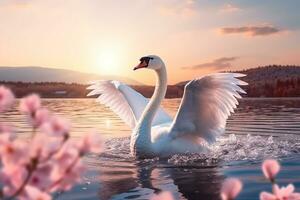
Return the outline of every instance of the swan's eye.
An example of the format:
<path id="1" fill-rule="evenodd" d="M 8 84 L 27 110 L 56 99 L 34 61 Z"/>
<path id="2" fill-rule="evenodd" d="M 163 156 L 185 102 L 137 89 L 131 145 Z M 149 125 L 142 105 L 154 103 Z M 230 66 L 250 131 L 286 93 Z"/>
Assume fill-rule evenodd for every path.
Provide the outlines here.
<path id="1" fill-rule="evenodd" d="M 153 60 L 155 58 L 151 57 L 142 57 L 140 60 L 141 63 L 144 62 L 148 65 L 150 60 Z"/>

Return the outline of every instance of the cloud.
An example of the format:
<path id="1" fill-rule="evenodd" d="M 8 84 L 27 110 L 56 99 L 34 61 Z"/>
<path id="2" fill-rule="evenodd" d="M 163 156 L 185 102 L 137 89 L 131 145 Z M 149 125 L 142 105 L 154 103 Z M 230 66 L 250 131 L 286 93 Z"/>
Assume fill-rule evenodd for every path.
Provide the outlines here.
<path id="1" fill-rule="evenodd" d="M 229 67 L 231 67 L 231 62 L 232 62 L 239 58 L 237 57 L 223 57 L 216 59 L 210 62 L 204 63 L 203 63 L 196 65 L 188 67 L 182 67 L 182 69 L 200 69 L 204 68 L 219 69 L 223 69 Z"/>
<path id="2" fill-rule="evenodd" d="M 252 36 L 265 36 L 278 33 L 282 31 L 282 30 L 273 26 L 267 25 L 263 26 L 250 26 L 232 27 L 227 27 L 221 28 L 221 33 L 224 34 L 244 34 Z"/>
<path id="3" fill-rule="evenodd" d="M 159 12 L 163 15 L 172 16 L 189 17 L 194 16 L 197 14 L 197 10 L 196 1 L 194 0 L 183 0 L 177 1 L 179 0 L 173 0 L 158 7 Z"/>
<path id="4" fill-rule="evenodd" d="M 220 11 L 223 13 L 231 13 L 241 11 L 242 9 L 232 4 L 228 3 L 229 4 L 226 4 L 222 7 Z"/>

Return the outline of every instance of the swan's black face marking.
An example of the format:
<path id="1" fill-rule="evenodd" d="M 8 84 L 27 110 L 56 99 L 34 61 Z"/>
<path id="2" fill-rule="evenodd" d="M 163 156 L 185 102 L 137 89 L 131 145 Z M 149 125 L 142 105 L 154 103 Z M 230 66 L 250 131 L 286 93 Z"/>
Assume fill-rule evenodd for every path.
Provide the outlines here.
<path id="1" fill-rule="evenodd" d="M 155 59 L 151 57 L 143 57 L 141 58 L 140 59 L 140 64 L 133 69 L 136 70 L 142 68 L 147 68 L 149 64 L 150 60 Z"/>
<path id="2" fill-rule="evenodd" d="M 149 63 L 149 61 L 153 59 L 152 57 L 143 57 L 141 58 L 140 59 L 141 64 L 142 63 L 144 62 L 148 65 L 145 67 L 148 67 Z"/>

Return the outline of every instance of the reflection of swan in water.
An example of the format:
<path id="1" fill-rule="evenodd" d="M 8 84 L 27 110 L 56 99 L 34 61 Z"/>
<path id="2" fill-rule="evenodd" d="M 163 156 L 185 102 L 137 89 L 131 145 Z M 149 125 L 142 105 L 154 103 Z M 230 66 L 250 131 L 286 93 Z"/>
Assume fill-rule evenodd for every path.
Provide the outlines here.
<path id="1" fill-rule="evenodd" d="M 207 163 L 207 158 L 203 153 L 203 157 L 199 158 L 199 157 L 191 163 L 186 163 L 180 162 L 180 158 L 190 157 L 194 155 L 180 155 L 178 159 L 177 155 L 168 160 L 155 158 L 154 159 L 136 160 L 131 156 L 129 154 L 129 138 L 116 139 L 118 138 L 106 141 L 106 151 L 98 158 L 95 170 L 100 172 L 96 182 L 100 182 L 100 187 L 98 191 L 99 199 L 104 200 L 111 199 L 115 200 L 124 199 L 147 199 L 155 193 L 159 193 L 161 191 L 171 191 L 175 198 L 176 199 L 186 199 L 195 200 L 202 199 L 211 200 L 209 199 L 218 200 L 220 195 L 218 194 L 221 182 L 223 182 L 224 177 L 216 165 L 216 162 L 211 163 Z M 174 164 L 178 160 L 179 164 Z"/>
<path id="2" fill-rule="evenodd" d="M 100 188 L 99 195 L 101 200 L 113 199 L 114 196 L 120 194 L 124 194 L 124 195 L 138 186 L 135 175 L 137 173 L 134 164 L 130 162 L 115 161 L 111 161 L 107 160 L 104 162 L 100 162 L 103 163 L 98 166 L 98 167 L 100 171 L 100 177 L 99 175 L 100 183 Z M 120 197 L 119 199 L 125 199 Z"/>
<path id="3" fill-rule="evenodd" d="M 202 152 L 205 141 L 209 143 L 214 142 L 216 137 L 224 132 L 226 121 L 229 115 L 233 112 L 238 102 L 235 98 L 241 98 L 240 93 L 246 93 L 237 85 L 245 85 L 246 83 L 237 79 L 237 77 L 242 77 L 244 74 L 228 73 L 219 73 L 205 76 L 201 78 L 195 79 L 186 84 L 182 101 L 176 116 L 173 121 L 159 106 L 165 96 L 167 88 L 167 75 L 166 68 L 163 61 L 157 56 L 152 55 L 140 58 L 140 64 L 133 69 L 145 68 L 154 70 L 158 76 L 156 87 L 153 95 L 150 101 L 131 88 L 117 81 L 100 81 L 96 83 L 88 88 L 93 90 L 89 95 L 102 94 L 97 100 L 107 105 L 116 113 L 133 129 L 130 148 L 132 153 L 138 157 L 169 156 L 177 153 L 196 152 Z"/>
<path id="4" fill-rule="evenodd" d="M 112 168 L 117 168 L 113 170 L 120 174 L 120 176 L 114 176 L 113 180 L 109 174 L 105 174 L 106 170 L 100 167 L 101 174 L 100 179 L 101 184 L 99 193 L 100 199 L 104 200 L 109 199 L 117 200 L 122 199 L 147 199 L 155 193 L 159 193 L 161 190 L 166 191 L 171 191 L 176 199 L 191 199 L 219 200 L 219 190 L 220 186 L 223 181 L 223 176 L 218 172 L 216 168 L 197 168 L 188 166 L 186 167 L 177 167 L 171 166 L 163 161 L 139 161 L 130 167 L 128 166 L 127 172 L 124 172 L 124 167 L 122 173 L 118 170 L 122 169 L 118 167 L 119 163 L 115 163 L 112 165 L 105 167 L 111 167 L 108 171 L 112 172 Z M 124 164 L 122 161 L 121 165 Z"/>

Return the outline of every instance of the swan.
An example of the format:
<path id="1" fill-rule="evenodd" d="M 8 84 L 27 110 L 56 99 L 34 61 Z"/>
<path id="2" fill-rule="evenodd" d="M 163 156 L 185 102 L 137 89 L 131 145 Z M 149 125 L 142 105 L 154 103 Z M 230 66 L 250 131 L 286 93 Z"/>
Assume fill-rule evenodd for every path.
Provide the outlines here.
<path id="1" fill-rule="evenodd" d="M 153 95 L 150 100 L 125 84 L 115 80 L 109 80 L 95 81 L 86 89 L 93 90 L 87 95 L 101 95 L 95 100 L 107 106 L 117 114 L 132 130 L 130 142 L 130 149 L 132 154 L 137 158 L 166 157 L 176 154 L 189 153 L 198 153 L 207 150 L 207 146 L 215 141 L 216 137 L 224 133 L 227 119 L 238 105 L 237 99 L 242 98 L 239 93 L 247 93 L 238 85 L 247 85 L 247 83 L 237 78 L 245 76 L 244 74 L 234 73 L 216 73 L 197 78 L 188 82 L 184 88 L 184 93 L 178 111 L 173 120 L 160 106 L 161 103 L 165 96 L 167 88 L 167 71 L 164 62 L 159 56 L 153 55 L 150 55 L 140 58 L 140 62 L 133 70 L 143 69 L 153 69 L 157 76 L 156 86 Z"/>

